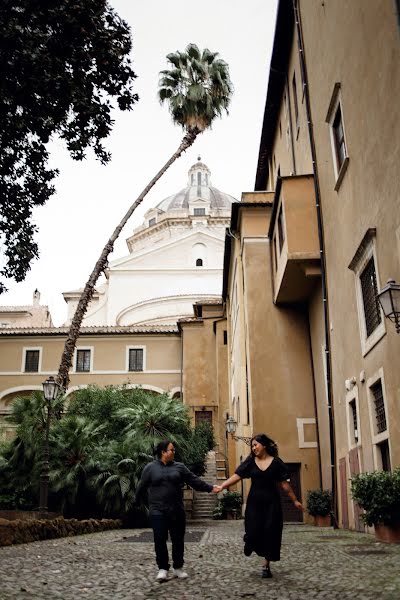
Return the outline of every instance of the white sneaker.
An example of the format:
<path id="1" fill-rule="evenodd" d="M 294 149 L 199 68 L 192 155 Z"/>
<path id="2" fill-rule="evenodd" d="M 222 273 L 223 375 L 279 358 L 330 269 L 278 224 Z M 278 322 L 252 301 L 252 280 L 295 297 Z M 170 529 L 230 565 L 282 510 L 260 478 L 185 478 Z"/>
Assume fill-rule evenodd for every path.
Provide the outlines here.
<path id="1" fill-rule="evenodd" d="M 178 578 L 183 579 L 188 578 L 188 574 L 185 572 L 180 568 L 176 569 L 173 569 L 173 576 Z"/>
<path id="2" fill-rule="evenodd" d="M 164 569 L 160 569 L 157 575 L 156 580 L 160 582 L 160 583 L 167 580 L 168 578 L 168 571 Z"/>

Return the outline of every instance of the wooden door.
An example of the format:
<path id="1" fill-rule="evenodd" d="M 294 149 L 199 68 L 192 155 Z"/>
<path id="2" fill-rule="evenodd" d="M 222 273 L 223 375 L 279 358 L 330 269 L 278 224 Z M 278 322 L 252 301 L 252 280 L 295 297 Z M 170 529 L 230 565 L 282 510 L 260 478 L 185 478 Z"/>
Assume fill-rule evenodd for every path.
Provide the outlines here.
<path id="1" fill-rule="evenodd" d="M 347 529 L 349 527 L 348 508 L 347 482 L 347 475 L 346 458 L 341 458 L 339 461 L 340 488 L 341 513 L 342 515 L 342 527 Z"/>
<path id="2" fill-rule="evenodd" d="M 354 448 L 349 451 L 349 455 L 350 475 L 360 474 L 360 466 L 359 461 L 358 448 Z M 364 532 L 365 528 L 363 523 L 361 519 L 361 510 L 358 504 L 353 501 L 354 514 L 355 522 L 355 528 L 357 531 Z"/>
<path id="3" fill-rule="evenodd" d="M 280 490 L 281 500 L 282 504 L 283 518 L 284 522 L 303 522 L 303 512 L 294 507 L 293 502 L 288 497 L 286 493 L 282 490 Z M 288 469 L 290 480 L 290 484 L 298 500 L 302 503 L 300 479 L 300 463 L 285 463 Z"/>

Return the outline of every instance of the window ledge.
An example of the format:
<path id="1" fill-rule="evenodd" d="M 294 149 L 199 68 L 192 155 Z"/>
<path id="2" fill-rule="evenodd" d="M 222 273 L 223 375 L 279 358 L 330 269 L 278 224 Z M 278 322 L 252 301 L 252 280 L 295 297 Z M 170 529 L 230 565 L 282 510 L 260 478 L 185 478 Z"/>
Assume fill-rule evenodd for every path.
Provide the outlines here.
<path id="1" fill-rule="evenodd" d="M 362 356 L 365 357 L 376 345 L 386 334 L 385 323 L 383 321 L 372 334 L 366 339 L 362 345 Z"/>
<path id="2" fill-rule="evenodd" d="M 341 185 L 343 179 L 348 167 L 349 162 L 349 158 L 350 157 L 346 156 L 341 166 L 334 189 L 336 191 L 338 191 Z"/>

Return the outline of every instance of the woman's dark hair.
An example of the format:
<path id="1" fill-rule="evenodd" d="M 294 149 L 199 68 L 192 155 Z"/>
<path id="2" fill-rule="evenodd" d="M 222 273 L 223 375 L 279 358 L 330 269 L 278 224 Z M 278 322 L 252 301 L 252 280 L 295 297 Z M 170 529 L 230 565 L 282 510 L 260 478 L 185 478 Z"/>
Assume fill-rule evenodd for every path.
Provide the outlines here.
<path id="1" fill-rule="evenodd" d="M 270 438 L 265 434 L 257 434 L 251 438 L 250 447 L 251 447 L 254 440 L 263 445 L 270 456 L 277 457 L 278 455 L 278 449 L 277 445 L 274 440 Z M 254 456 L 252 449 L 251 451 L 251 455 Z"/>
<path id="2" fill-rule="evenodd" d="M 155 448 L 154 454 L 158 457 L 157 458 L 161 459 L 162 453 L 162 452 L 167 450 L 169 444 L 172 443 L 170 440 L 162 440 L 164 441 L 160 441 Z"/>

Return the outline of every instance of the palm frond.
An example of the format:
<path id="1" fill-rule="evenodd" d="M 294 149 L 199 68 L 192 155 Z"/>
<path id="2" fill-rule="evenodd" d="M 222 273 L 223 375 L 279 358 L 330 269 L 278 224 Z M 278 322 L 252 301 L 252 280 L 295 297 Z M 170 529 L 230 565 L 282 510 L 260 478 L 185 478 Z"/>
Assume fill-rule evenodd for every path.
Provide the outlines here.
<path id="1" fill-rule="evenodd" d="M 173 67 L 160 72 L 159 89 L 158 97 L 161 103 L 167 102 L 170 113 L 174 121 L 189 131 L 202 131 L 211 125 L 214 119 L 228 109 L 233 88 L 229 75 L 229 69 L 227 63 L 219 58 L 219 54 L 206 48 L 201 53 L 196 44 L 189 44 L 184 51 L 167 54 L 167 60 Z"/>

